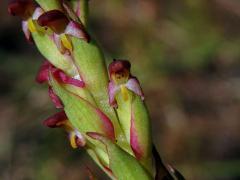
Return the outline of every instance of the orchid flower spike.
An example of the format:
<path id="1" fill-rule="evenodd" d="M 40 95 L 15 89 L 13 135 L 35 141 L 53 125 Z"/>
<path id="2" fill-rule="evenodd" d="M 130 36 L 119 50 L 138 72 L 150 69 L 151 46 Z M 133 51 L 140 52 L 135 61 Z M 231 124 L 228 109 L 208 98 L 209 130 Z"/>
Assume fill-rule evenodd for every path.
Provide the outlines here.
<path id="1" fill-rule="evenodd" d="M 32 0 L 11 0 L 8 6 L 9 13 L 14 16 L 19 16 L 22 20 L 22 28 L 28 41 L 33 40 L 38 49 L 47 61 L 42 64 L 36 78 L 37 83 L 47 83 L 49 96 L 56 108 L 61 110 L 43 122 L 44 125 L 51 128 L 63 128 L 67 133 L 70 143 L 73 148 L 79 148 L 83 147 L 104 172 L 105 171 L 111 179 L 117 179 L 121 180 L 130 179 L 141 179 L 146 180 L 157 179 L 162 171 L 171 177 L 170 172 L 176 177 L 180 177 L 177 171 L 172 168 L 163 168 L 161 160 L 152 153 L 153 148 L 150 118 L 144 100 L 144 95 L 138 79 L 131 74 L 131 65 L 129 61 L 125 60 L 114 60 L 109 66 L 107 71 L 104 55 L 96 40 L 92 39 L 86 30 L 88 27 L 88 0 L 36 0 L 37 4 Z"/>

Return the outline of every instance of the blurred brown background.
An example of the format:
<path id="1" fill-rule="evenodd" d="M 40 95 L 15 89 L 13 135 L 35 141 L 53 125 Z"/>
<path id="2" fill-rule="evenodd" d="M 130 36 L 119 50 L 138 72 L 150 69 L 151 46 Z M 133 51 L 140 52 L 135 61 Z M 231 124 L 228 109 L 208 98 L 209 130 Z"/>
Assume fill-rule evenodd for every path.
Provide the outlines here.
<path id="1" fill-rule="evenodd" d="M 240 0 L 234 0 L 127 0 L 107 0 L 109 1 L 91 0 L 90 4 L 91 8 L 91 23 L 92 31 L 100 42 L 108 57 L 129 59 L 133 65 L 133 73 L 139 77 L 146 95 L 147 102 L 152 118 L 154 140 L 165 162 L 173 165 L 185 175 L 186 179 L 203 180 L 229 180 L 240 179 L 240 53 Z M 88 179 L 86 166 L 90 167 L 101 179 L 105 179 L 103 175 L 83 150 L 75 151 L 71 149 L 64 133 L 60 130 L 54 130 L 43 127 L 41 121 L 56 111 L 48 98 L 47 87 L 36 84 L 34 80 L 37 70 L 43 59 L 34 46 L 27 43 L 24 38 L 19 19 L 11 17 L 7 14 L 7 0 L 2 0 L 0 4 L 0 142 L 0 179 L 27 180 L 66 180 Z"/>

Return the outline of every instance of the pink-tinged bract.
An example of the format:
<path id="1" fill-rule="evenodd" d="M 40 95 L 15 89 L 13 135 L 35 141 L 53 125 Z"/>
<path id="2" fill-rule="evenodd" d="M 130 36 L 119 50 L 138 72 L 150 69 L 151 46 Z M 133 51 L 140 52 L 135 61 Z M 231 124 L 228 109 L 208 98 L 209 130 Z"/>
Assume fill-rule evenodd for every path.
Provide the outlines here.
<path id="1" fill-rule="evenodd" d="M 135 120 L 133 112 L 131 114 L 131 120 L 130 135 L 130 144 L 132 149 L 134 153 L 136 158 L 138 159 L 142 159 L 141 158 L 143 154 L 141 147 L 139 143 L 139 139 L 138 134 L 135 127 Z"/>
<path id="2" fill-rule="evenodd" d="M 115 139 L 114 127 L 111 121 L 100 109 L 96 109 L 96 112 L 100 118 L 102 120 L 103 124 L 104 127 L 103 127 L 107 136 L 108 137 L 113 140 Z"/>
<path id="3" fill-rule="evenodd" d="M 50 99 L 51 99 L 54 104 L 56 108 L 63 108 L 63 105 L 61 101 L 57 95 L 55 93 L 52 88 L 52 87 L 49 86 L 49 91 L 48 89 Z"/>

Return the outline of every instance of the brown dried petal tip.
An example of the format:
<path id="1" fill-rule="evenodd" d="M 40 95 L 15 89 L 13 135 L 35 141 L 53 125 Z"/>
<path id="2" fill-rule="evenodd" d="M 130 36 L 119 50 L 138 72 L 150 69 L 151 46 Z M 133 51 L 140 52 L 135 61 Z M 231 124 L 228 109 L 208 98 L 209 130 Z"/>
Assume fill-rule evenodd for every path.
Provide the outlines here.
<path id="1" fill-rule="evenodd" d="M 31 0 L 15 0 L 11 1 L 8 5 L 8 11 L 11 15 L 15 16 L 19 16 L 23 19 L 25 20 L 32 16 L 33 13 L 36 7 L 33 1 Z"/>
<path id="2" fill-rule="evenodd" d="M 125 72 L 126 71 L 130 72 L 131 65 L 129 61 L 125 60 L 115 60 L 109 65 L 108 69 L 111 76 L 113 74 L 117 73 L 116 74 Z"/>
<path id="3" fill-rule="evenodd" d="M 64 32 L 65 29 L 69 22 L 68 18 L 67 17 L 62 11 L 56 10 L 53 10 L 46 12 L 39 17 L 37 21 L 40 26 L 45 26 L 51 28 L 54 32 L 59 34 Z"/>

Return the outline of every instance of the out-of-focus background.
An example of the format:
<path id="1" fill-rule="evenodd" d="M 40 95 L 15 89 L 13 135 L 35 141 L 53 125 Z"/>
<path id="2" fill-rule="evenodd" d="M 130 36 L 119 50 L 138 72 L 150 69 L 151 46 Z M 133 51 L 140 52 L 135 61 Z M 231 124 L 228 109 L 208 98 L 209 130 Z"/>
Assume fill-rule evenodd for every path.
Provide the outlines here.
<path id="1" fill-rule="evenodd" d="M 174 166 L 182 172 L 186 179 L 203 180 L 229 180 L 240 179 L 240 20 L 240 0 L 138 0 L 106 1 L 94 0 L 89 2 L 91 7 L 91 24 L 92 30 L 109 57 L 129 59 L 133 65 L 133 74 L 137 76 L 141 82 L 146 95 L 147 103 L 152 119 L 154 141 L 165 162 Z M 105 179 L 103 175 L 83 150 L 72 150 L 64 133 L 57 129 L 48 129 L 41 124 L 44 119 L 56 111 L 49 99 L 46 86 L 41 86 L 35 83 L 34 79 L 43 58 L 33 45 L 27 43 L 24 38 L 19 19 L 11 17 L 7 14 L 7 0 L 2 0 L 0 4 L 0 159 L 0 179 L 25 180 L 67 180 L 87 179 L 87 172 L 86 167 L 90 167 L 101 179 Z"/>

